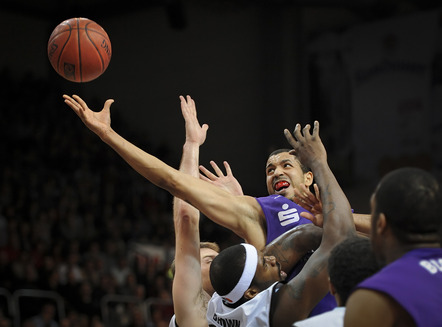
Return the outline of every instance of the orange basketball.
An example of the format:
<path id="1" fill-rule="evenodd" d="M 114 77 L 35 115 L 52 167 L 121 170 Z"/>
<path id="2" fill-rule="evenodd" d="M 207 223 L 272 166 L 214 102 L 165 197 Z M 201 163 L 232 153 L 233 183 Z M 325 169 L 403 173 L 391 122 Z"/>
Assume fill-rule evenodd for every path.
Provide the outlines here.
<path id="1" fill-rule="evenodd" d="M 60 23 L 53 31 L 48 42 L 48 55 L 50 63 L 57 73 L 69 81 L 81 83 L 91 81 L 103 74 L 107 68 L 111 59 L 112 54 L 111 43 L 107 33 L 102 27 L 90 19 L 84 18 L 71 18 Z"/>

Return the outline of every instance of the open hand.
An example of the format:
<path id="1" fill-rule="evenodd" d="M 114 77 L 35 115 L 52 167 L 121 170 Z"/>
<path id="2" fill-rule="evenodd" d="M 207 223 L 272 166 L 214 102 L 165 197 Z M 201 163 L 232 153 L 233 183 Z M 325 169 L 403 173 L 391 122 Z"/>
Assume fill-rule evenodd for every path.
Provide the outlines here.
<path id="1" fill-rule="evenodd" d="M 84 100 L 77 95 L 74 95 L 71 97 L 67 95 L 63 95 L 64 101 L 80 118 L 87 127 L 101 138 L 111 129 L 110 107 L 114 101 L 113 99 L 107 99 L 102 110 L 98 112 L 95 112 L 90 109 L 89 108 Z"/>
<path id="2" fill-rule="evenodd" d="M 200 174 L 200 178 L 211 183 L 216 186 L 225 190 L 234 195 L 243 195 L 243 191 L 241 186 L 237 179 L 233 175 L 231 168 L 227 161 L 224 161 L 223 163 L 226 170 L 226 176 L 214 161 L 209 161 L 216 174 L 214 174 L 206 168 L 200 164 L 200 171 L 204 174 Z"/>

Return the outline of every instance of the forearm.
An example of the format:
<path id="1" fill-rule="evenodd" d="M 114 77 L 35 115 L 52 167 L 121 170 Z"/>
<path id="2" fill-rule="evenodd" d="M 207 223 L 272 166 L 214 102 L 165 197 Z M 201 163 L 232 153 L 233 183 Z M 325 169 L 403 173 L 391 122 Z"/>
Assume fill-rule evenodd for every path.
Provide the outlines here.
<path id="1" fill-rule="evenodd" d="M 199 224 L 199 211 L 189 204 L 175 196 L 173 206 L 175 234 L 175 274 L 172 292 L 174 305 L 174 310 L 176 317 L 176 322 L 181 326 L 186 326 L 186 321 L 204 319 L 206 306 L 204 302 L 201 275 Z M 180 172 L 196 177 L 198 173 L 199 149 L 199 144 L 186 142 L 184 146 L 180 166 Z"/>
<path id="2" fill-rule="evenodd" d="M 256 200 L 250 197 L 242 196 L 244 197 L 235 196 L 209 183 L 179 171 L 169 166 L 157 158 L 145 152 L 126 140 L 115 132 L 111 131 L 101 138 L 102 140 L 118 153 L 131 167 L 148 180 L 157 186 L 166 190 L 176 197 L 188 202 L 197 208 L 211 220 L 220 225 L 231 230 L 240 237 L 244 238 L 247 233 L 247 216 L 251 220 L 256 219 L 259 205 Z"/>
<path id="3" fill-rule="evenodd" d="M 324 227 L 323 242 L 331 241 L 331 242 L 336 243 L 337 238 L 344 238 L 355 233 L 355 228 L 353 220 L 351 217 L 351 207 L 348 200 L 335 177 L 327 163 L 328 162 L 318 162 L 311 166 L 320 190 L 323 209 L 324 221 Z"/>
<path id="4" fill-rule="evenodd" d="M 175 314 L 177 322 L 179 326 L 196 326 L 196 322 L 204 322 L 206 309 L 208 300 L 202 286 L 200 257 L 199 220 L 189 216 L 181 216 L 180 206 L 184 207 L 184 211 L 187 211 L 188 204 L 176 198 L 175 201 L 178 201 L 177 210 L 179 217 L 174 218 L 176 239 L 175 244 L 175 273 L 173 282 L 172 293 Z M 195 325 L 186 323 L 194 321 Z"/>
<path id="5" fill-rule="evenodd" d="M 157 158 L 142 150 L 141 149 L 125 139 L 113 130 L 110 130 L 100 138 L 118 154 L 136 171 L 148 180 L 159 187 L 168 191 L 173 195 L 177 195 L 174 186 L 174 182 L 179 174 L 177 170 L 169 166 Z M 182 179 L 191 178 L 189 175 L 182 174 Z"/>
<path id="6" fill-rule="evenodd" d="M 368 236 L 370 235 L 371 225 L 371 215 L 365 214 L 353 214 L 353 217 L 356 229 L 359 233 L 363 235 Z"/>
<path id="7" fill-rule="evenodd" d="M 198 178 L 199 174 L 198 168 L 199 160 L 199 144 L 190 142 L 186 142 L 183 146 L 183 150 L 182 155 L 180 166 L 180 172 L 187 174 L 196 178 Z M 199 220 L 199 210 L 194 207 L 188 203 L 180 199 L 175 197 L 174 202 L 174 217 L 178 217 L 178 214 L 186 214 Z"/>
<path id="8" fill-rule="evenodd" d="M 286 232 L 267 245 L 264 251 L 264 255 L 273 255 L 281 265 L 282 270 L 287 272 L 291 270 L 299 261 L 302 258 L 308 253 L 318 248 L 321 242 L 322 234 L 322 228 L 315 226 L 312 224 L 305 224 L 294 228 Z"/>

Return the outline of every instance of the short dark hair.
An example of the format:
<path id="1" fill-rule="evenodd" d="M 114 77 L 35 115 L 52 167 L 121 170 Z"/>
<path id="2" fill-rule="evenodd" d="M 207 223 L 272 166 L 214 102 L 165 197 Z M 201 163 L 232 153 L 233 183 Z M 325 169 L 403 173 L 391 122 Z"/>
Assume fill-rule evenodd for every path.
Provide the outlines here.
<path id="1" fill-rule="evenodd" d="M 215 257 L 210 266 L 210 280 L 215 291 L 221 296 L 226 295 L 231 292 L 241 278 L 244 268 L 246 257 L 246 251 L 244 245 L 238 244 L 229 247 L 220 252 L 218 256 Z"/>
<path id="2" fill-rule="evenodd" d="M 442 224 L 442 198 L 440 186 L 437 180 L 429 173 L 423 169 L 407 167 L 395 170 L 389 173 L 382 178 L 374 194 L 375 206 L 374 214 L 377 218 L 381 212 L 384 214 L 387 222 L 398 239 L 403 242 L 416 242 L 430 240 L 437 238 Z"/>
<path id="3" fill-rule="evenodd" d="M 280 149 L 275 150 L 269 154 L 268 159 L 272 156 L 282 153 L 290 153 L 293 149 L 284 148 L 280 148 Z M 295 154 L 292 154 L 295 158 L 297 162 L 298 162 L 300 166 L 302 171 L 304 174 L 310 171 L 311 171 L 310 168 L 302 164 L 298 159 Z"/>
<path id="4" fill-rule="evenodd" d="M 371 243 L 369 239 L 365 237 L 354 236 L 347 239 L 335 246 L 331 252 L 328 262 L 328 269 L 330 280 L 339 296 L 343 306 L 345 306 L 348 298 L 355 286 L 378 271 L 379 267 L 371 248 Z"/>

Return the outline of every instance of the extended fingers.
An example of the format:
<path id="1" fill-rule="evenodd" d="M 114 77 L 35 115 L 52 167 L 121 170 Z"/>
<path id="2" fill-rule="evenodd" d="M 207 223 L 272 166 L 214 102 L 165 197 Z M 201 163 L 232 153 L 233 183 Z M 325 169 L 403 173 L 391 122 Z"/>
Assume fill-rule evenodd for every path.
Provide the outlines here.
<path id="1" fill-rule="evenodd" d="M 223 172 L 221 170 L 218 166 L 214 161 L 210 161 L 210 163 L 212 167 L 216 173 L 218 177 L 224 176 Z"/>
<path id="2" fill-rule="evenodd" d="M 297 143 L 296 139 L 293 136 L 288 129 L 284 129 L 284 134 L 286 138 L 286 139 L 290 145 L 291 145 L 294 149 Z"/>
<path id="3" fill-rule="evenodd" d="M 232 172 L 231 168 L 228 162 L 226 161 L 223 162 L 223 163 L 226 170 L 226 174 L 229 175 L 233 175 Z"/>
<path id="4" fill-rule="evenodd" d="M 199 168 L 202 173 L 209 179 L 212 180 L 214 180 L 218 177 L 215 175 L 210 171 L 202 165 L 200 165 Z"/>
<path id="5" fill-rule="evenodd" d="M 86 103 L 81 97 L 77 95 L 73 95 L 72 98 L 80 105 L 83 110 L 89 109 Z"/>
<path id="6" fill-rule="evenodd" d="M 181 103 L 181 107 L 183 115 L 189 117 L 191 116 L 196 117 L 196 106 L 194 100 L 188 95 L 185 97 L 181 95 L 179 96 Z"/>
<path id="7" fill-rule="evenodd" d="M 315 136 L 319 136 L 319 123 L 316 119 L 314 122 L 313 135 L 313 136 L 317 137 Z"/>
<path id="8" fill-rule="evenodd" d="M 196 116 L 196 108 L 194 100 L 192 99 L 190 95 L 186 95 L 187 103 L 189 109 L 192 114 Z"/>
<path id="9" fill-rule="evenodd" d="M 302 139 L 303 137 L 302 133 L 301 132 L 301 125 L 298 123 L 297 123 L 293 132 L 293 135 L 298 141 Z"/>
<path id="10" fill-rule="evenodd" d="M 200 173 L 199 176 L 200 179 L 208 182 L 212 182 L 213 181 L 204 175 L 205 174 Z"/>
<path id="11" fill-rule="evenodd" d="M 303 137 L 305 138 L 309 138 L 311 136 L 310 132 L 311 126 L 310 124 L 306 124 L 302 131 Z"/>
<path id="12" fill-rule="evenodd" d="M 84 111 L 79 103 L 69 96 L 67 95 L 63 95 L 64 101 L 81 119 L 83 115 L 83 113 Z"/>

